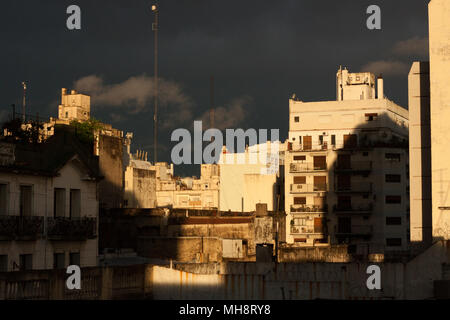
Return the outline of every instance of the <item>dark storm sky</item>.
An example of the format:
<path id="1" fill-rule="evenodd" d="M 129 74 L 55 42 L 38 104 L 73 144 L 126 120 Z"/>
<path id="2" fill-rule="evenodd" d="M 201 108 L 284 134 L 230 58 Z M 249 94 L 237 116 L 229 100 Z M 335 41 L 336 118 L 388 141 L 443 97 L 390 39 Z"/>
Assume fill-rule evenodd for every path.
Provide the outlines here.
<path id="1" fill-rule="evenodd" d="M 335 100 L 335 75 L 339 65 L 347 66 L 352 72 L 367 71 L 382 73 L 385 79 L 385 96 L 407 108 L 407 72 L 413 60 L 428 60 L 426 41 L 428 30 L 426 0 L 338 0 L 247 1 L 221 0 L 200 1 L 160 0 L 159 75 L 167 84 L 167 103 L 161 106 L 160 117 L 164 123 L 160 131 L 160 160 L 169 160 L 171 147 L 170 134 L 174 128 L 192 126 L 192 120 L 202 118 L 209 107 L 209 75 L 215 76 L 215 99 L 222 126 L 232 128 L 279 128 L 283 140 L 288 135 L 288 98 L 294 92 L 303 101 Z M 153 43 L 151 1 L 137 0 L 123 1 L 32 1 L 8 0 L 2 2 L 0 21 L 1 51 L 0 87 L 1 117 L 10 113 L 12 102 L 21 107 L 21 81 L 28 82 L 28 112 L 45 116 L 56 116 L 61 86 L 72 90 L 76 81 L 89 76 L 101 81 L 97 99 L 93 93 L 91 111 L 93 116 L 122 130 L 134 132 L 133 147 L 152 151 L 152 125 L 153 101 L 149 95 L 153 70 Z M 366 8 L 373 3 L 381 7 L 382 30 L 373 31 L 366 29 Z M 71 31 L 66 28 L 66 9 L 71 3 L 81 7 L 81 30 Z M 129 88 L 131 96 L 121 100 L 120 95 Z M 87 89 L 90 82 L 83 81 L 78 84 Z"/>

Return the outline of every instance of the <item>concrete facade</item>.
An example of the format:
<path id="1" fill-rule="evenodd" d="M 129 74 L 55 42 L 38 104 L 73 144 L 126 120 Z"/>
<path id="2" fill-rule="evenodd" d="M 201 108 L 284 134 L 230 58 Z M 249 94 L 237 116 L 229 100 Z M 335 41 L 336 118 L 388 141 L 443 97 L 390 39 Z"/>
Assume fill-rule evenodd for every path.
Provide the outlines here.
<path id="1" fill-rule="evenodd" d="M 430 244 L 432 240 L 431 189 L 431 159 L 430 126 L 430 99 L 429 66 L 429 62 L 414 62 L 409 73 L 408 80 L 409 110 L 409 148 L 410 170 L 410 215 L 411 241 L 414 243 L 421 243 L 426 246 Z"/>
<path id="2" fill-rule="evenodd" d="M 449 157 L 450 155 L 448 147 L 449 139 L 448 134 L 450 130 L 450 92 L 448 84 L 450 81 L 450 21 L 448 17 L 450 16 L 450 3 L 445 0 L 432 0 L 429 4 L 429 30 L 430 62 L 430 93 L 431 101 L 430 112 L 431 134 L 431 154 L 432 186 L 432 211 L 433 239 L 450 239 L 450 178 Z"/>
<path id="3" fill-rule="evenodd" d="M 220 200 L 219 207 L 221 211 L 234 211 L 249 212 L 253 211 L 258 203 L 266 203 L 268 211 L 277 211 L 281 200 L 276 196 L 280 195 L 281 185 L 282 178 L 284 174 L 280 168 L 281 163 L 280 161 L 279 152 L 283 152 L 284 145 L 276 141 L 278 146 L 271 151 L 271 143 L 261 144 L 257 144 L 249 147 L 242 153 L 231 153 L 226 150 L 222 153 L 218 162 L 220 169 Z M 275 173 L 266 171 L 271 167 L 276 167 Z M 276 153 L 277 159 L 271 157 L 272 151 Z"/>

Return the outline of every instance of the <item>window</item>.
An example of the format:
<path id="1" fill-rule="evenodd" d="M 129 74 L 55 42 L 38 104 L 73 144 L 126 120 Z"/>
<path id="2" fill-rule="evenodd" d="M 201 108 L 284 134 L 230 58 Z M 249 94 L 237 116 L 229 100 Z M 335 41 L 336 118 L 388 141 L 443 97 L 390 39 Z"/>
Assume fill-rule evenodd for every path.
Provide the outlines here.
<path id="1" fill-rule="evenodd" d="M 337 188 L 339 191 L 350 190 L 351 190 L 351 175 L 347 174 L 341 174 L 337 175 Z"/>
<path id="2" fill-rule="evenodd" d="M 306 176 L 295 176 L 294 179 L 294 184 L 305 184 L 306 182 Z"/>
<path id="3" fill-rule="evenodd" d="M 386 174 L 385 177 L 385 182 L 390 183 L 397 183 L 401 182 L 401 175 L 397 174 Z"/>
<path id="4" fill-rule="evenodd" d="M 20 216 L 31 216 L 32 214 L 32 186 L 26 186 L 22 185 L 21 187 L 20 185 Z"/>
<path id="5" fill-rule="evenodd" d="M 336 145 L 336 136 L 335 135 L 331 135 L 331 143 L 332 145 Z"/>
<path id="6" fill-rule="evenodd" d="M 55 188 L 54 191 L 54 217 L 65 217 L 65 189 L 63 188 Z"/>
<path id="7" fill-rule="evenodd" d="M 349 135 L 344 135 L 344 148 L 353 148 L 357 146 L 357 135 L 355 134 L 347 134 Z"/>
<path id="8" fill-rule="evenodd" d="M 65 253 L 54 253 L 54 269 L 61 269 L 65 268 Z"/>
<path id="9" fill-rule="evenodd" d="M 299 121 L 299 116 L 295 116 L 294 118 L 294 122 L 298 123 Z"/>
<path id="10" fill-rule="evenodd" d="M 363 152 L 363 156 L 366 157 L 370 154 L 367 152 Z"/>
<path id="11" fill-rule="evenodd" d="M 313 161 L 314 169 L 317 170 L 325 170 L 327 167 L 326 160 L 326 156 L 315 156 L 313 157 Z"/>
<path id="12" fill-rule="evenodd" d="M 338 196 L 337 203 L 337 205 L 338 209 L 343 210 L 350 210 L 352 206 L 351 203 L 351 196 Z"/>
<path id="13" fill-rule="evenodd" d="M 299 144 L 302 144 L 302 136 L 299 136 Z"/>
<path id="14" fill-rule="evenodd" d="M 0 255 L 0 272 L 7 272 L 8 270 L 8 255 Z"/>
<path id="15" fill-rule="evenodd" d="M 19 256 L 20 260 L 20 270 L 23 271 L 28 270 L 32 270 L 32 254 L 23 254 Z"/>
<path id="16" fill-rule="evenodd" d="M 319 135 L 319 145 L 323 145 L 323 135 Z"/>
<path id="17" fill-rule="evenodd" d="M 386 245 L 389 246 L 401 246 L 402 244 L 402 239 L 400 238 L 387 238 L 386 241 Z"/>
<path id="18" fill-rule="evenodd" d="M 294 197 L 294 204 L 297 205 L 305 205 L 306 203 L 306 198 L 304 197 Z"/>
<path id="19" fill-rule="evenodd" d="M 326 182 L 326 176 L 314 176 L 314 191 L 326 191 L 327 187 Z"/>
<path id="20" fill-rule="evenodd" d="M 0 184 L 0 216 L 3 215 L 8 215 L 8 194 L 7 189 L 8 191 L 8 185 L 6 184 Z"/>
<path id="21" fill-rule="evenodd" d="M 80 266 L 80 253 L 78 252 L 72 252 L 74 253 L 70 253 L 70 265 L 75 265 Z"/>
<path id="22" fill-rule="evenodd" d="M 81 197 L 80 190 L 78 189 L 71 189 L 70 192 L 70 218 L 78 218 L 80 217 L 81 205 Z"/>
<path id="23" fill-rule="evenodd" d="M 339 154 L 337 158 L 337 165 L 339 169 L 351 169 L 351 155 L 349 154 Z"/>
<path id="24" fill-rule="evenodd" d="M 391 161 L 400 161 L 401 159 L 401 155 L 397 153 L 385 153 L 385 159 Z"/>
<path id="25" fill-rule="evenodd" d="M 294 156 L 293 159 L 295 161 L 304 161 L 306 160 L 306 156 L 302 155 L 300 156 Z"/>
<path id="26" fill-rule="evenodd" d="M 400 204 L 401 202 L 401 196 L 395 195 L 387 195 L 385 199 L 385 203 L 388 204 Z"/>
<path id="27" fill-rule="evenodd" d="M 401 225 L 401 217 L 386 217 L 386 225 Z"/>
<path id="28" fill-rule="evenodd" d="M 377 118 L 378 114 L 376 113 L 366 113 L 365 116 L 365 120 L 368 121 L 375 121 Z"/>

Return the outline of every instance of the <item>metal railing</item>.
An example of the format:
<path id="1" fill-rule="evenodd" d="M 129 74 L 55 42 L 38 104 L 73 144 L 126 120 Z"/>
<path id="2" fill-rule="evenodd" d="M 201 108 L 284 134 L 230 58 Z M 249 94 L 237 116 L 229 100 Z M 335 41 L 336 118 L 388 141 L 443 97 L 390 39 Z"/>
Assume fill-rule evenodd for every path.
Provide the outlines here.
<path id="1" fill-rule="evenodd" d="M 48 239 L 53 240 L 85 240 L 95 238 L 97 234 L 97 223 L 96 218 L 92 218 L 86 217 L 78 219 L 62 218 L 48 218 L 48 229 L 47 233 Z"/>
<path id="2" fill-rule="evenodd" d="M 47 218 L 47 235 L 49 240 L 84 240 L 94 238 L 97 236 L 97 222 L 96 218 L 89 218 L 84 218 L 77 219 L 63 218 Z M 34 240 L 40 238 L 45 237 L 44 226 L 45 217 L 41 216 L 22 216 L 2 215 L 0 218 L 0 239 L 5 240 Z"/>
<path id="3" fill-rule="evenodd" d="M 350 193 L 368 193 L 372 192 L 372 183 L 368 182 L 361 182 L 357 183 L 352 183 L 348 185 L 342 185 L 336 184 L 335 187 L 335 192 Z"/>
<path id="4" fill-rule="evenodd" d="M 2 215 L 0 218 L 0 238 L 6 240 L 31 240 L 36 239 L 42 235 L 44 230 L 44 217 L 38 216 L 20 216 Z"/>
<path id="5" fill-rule="evenodd" d="M 367 236 L 372 234 L 373 232 L 373 226 L 367 225 L 353 225 L 349 226 L 345 225 L 338 225 L 336 226 L 335 227 L 335 231 L 336 235 L 360 236 Z"/>
<path id="6" fill-rule="evenodd" d="M 305 193 L 322 192 L 326 192 L 328 188 L 327 189 L 328 185 L 326 184 L 291 184 L 290 187 L 290 192 L 293 193 Z"/>
<path id="7" fill-rule="evenodd" d="M 296 204 L 290 206 L 290 212 L 326 212 L 328 211 L 328 207 L 325 205 L 320 206 L 318 205 L 294 205 Z"/>
<path id="8" fill-rule="evenodd" d="M 305 172 L 314 171 L 327 170 L 327 165 L 325 164 L 327 163 L 318 165 L 313 163 L 307 163 L 301 162 L 303 163 L 291 163 L 290 166 L 290 172 Z"/>
<path id="9" fill-rule="evenodd" d="M 333 208 L 333 212 L 339 213 L 342 212 L 372 212 L 373 210 L 373 205 L 371 202 L 370 204 L 358 205 L 334 205 Z"/>
<path id="10" fill-rule="evenodd" d="M 334 168 L 335 171 L 339 172 L 339 171 L 343 172 L 360 171 L 368 171 L 372 170 L 372 161 L 352 161 L 348 163 L 338 161 L 335 165 Z"/>

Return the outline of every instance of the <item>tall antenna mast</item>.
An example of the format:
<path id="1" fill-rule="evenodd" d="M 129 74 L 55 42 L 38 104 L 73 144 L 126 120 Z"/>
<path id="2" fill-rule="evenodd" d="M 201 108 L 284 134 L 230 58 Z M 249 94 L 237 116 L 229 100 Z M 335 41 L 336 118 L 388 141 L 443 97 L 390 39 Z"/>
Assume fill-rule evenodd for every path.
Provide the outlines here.
<path id="1" fill-rule="evenodd" d="M 26 119 L 25 113 L 26 109 L 26 83 L 24 82 L 22 82 L 23 89 L 23 93 L 22 110 L 22 117 L 24 123 Z"/>
<path id="2" fill-rule="evenodd" d="M 152 25 L 152 29 L 154 32 L 154 162 L 156 165 L 157 159 L 157 130 L 158 108 L 158 16 L 159 10 L 157 2 L 155 5 L 152 5 L 152 10 L 154 13 L 154 21 Z"/>
<path id="3" fill-rule="evenodd" d="M 214 109 L 214 77 L 215 76 L 211 75 L 210 80 L 210 128 L 214 128 L 214 116 L 215 118 Z"/>

